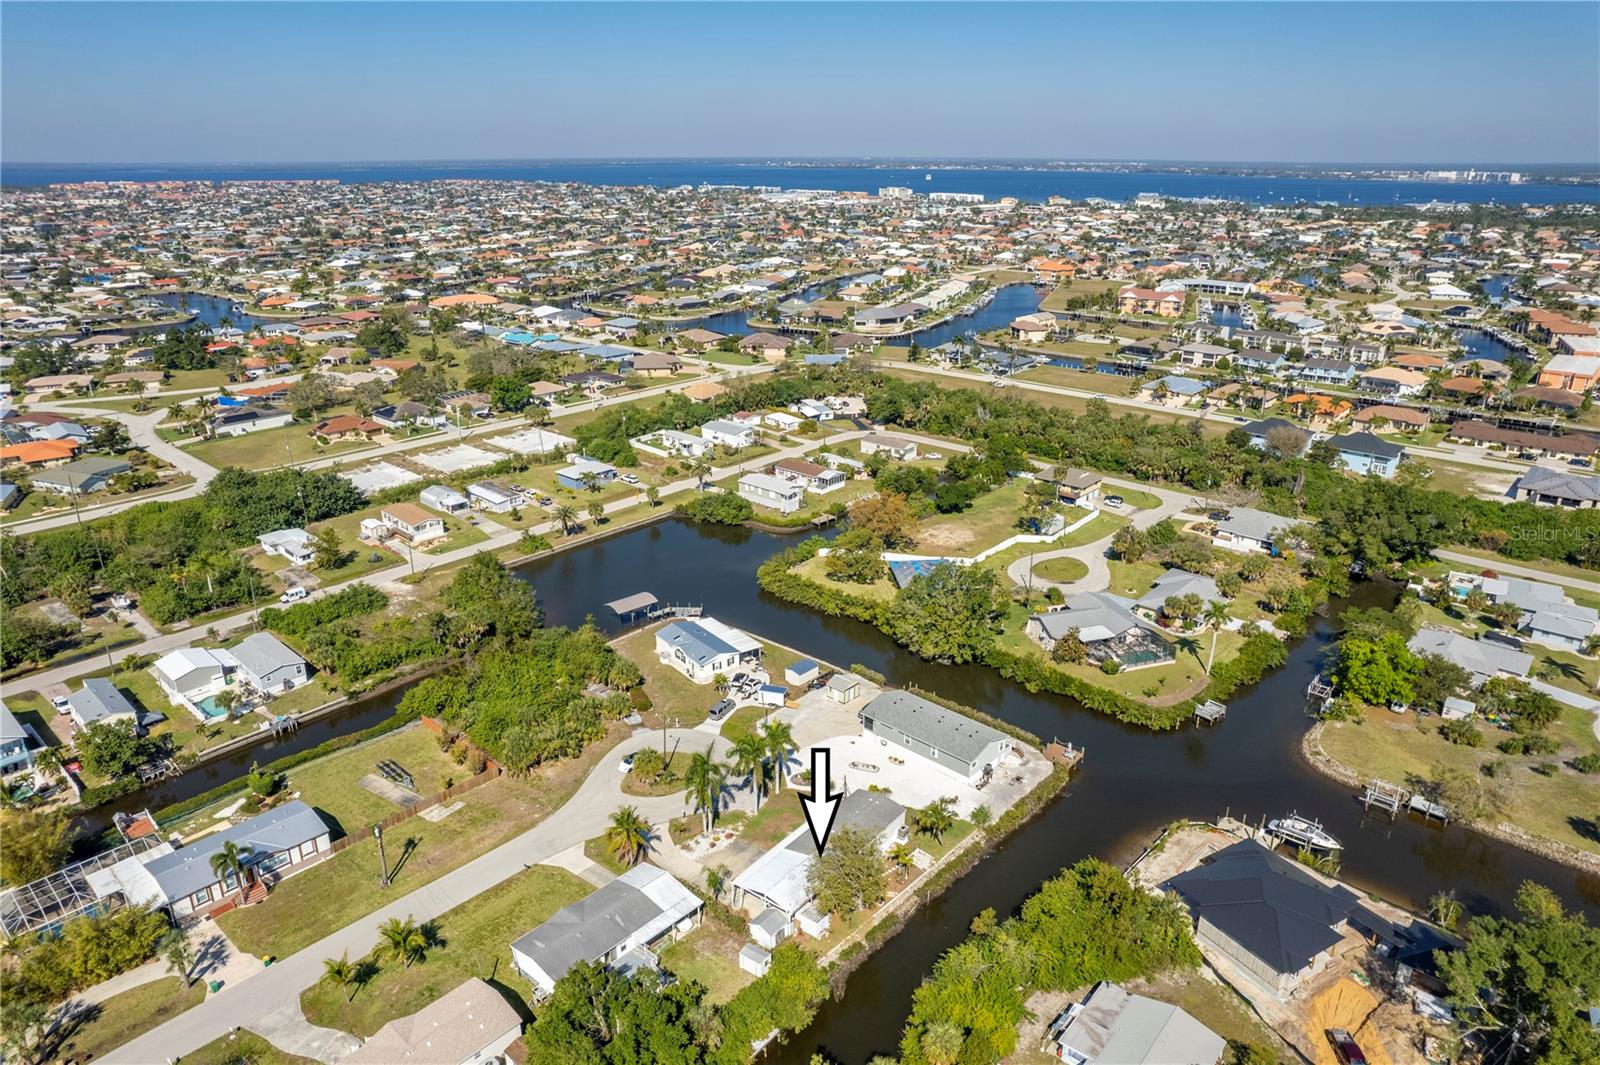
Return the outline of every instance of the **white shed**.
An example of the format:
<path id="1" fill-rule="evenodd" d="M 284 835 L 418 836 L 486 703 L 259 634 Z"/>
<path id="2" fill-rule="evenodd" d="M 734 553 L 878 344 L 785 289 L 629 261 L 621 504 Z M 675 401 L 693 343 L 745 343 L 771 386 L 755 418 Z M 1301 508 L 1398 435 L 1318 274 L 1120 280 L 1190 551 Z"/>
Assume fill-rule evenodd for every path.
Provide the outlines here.
<path id="1" fill-rule="evenodd" d="M 764 976 L 770 967 L 771 961 L 771 955 L 769 951 L 753 943 L 743 945 L 739 953 L 739 966 L 741 970 L 751 973 L 758 977 Z"/>

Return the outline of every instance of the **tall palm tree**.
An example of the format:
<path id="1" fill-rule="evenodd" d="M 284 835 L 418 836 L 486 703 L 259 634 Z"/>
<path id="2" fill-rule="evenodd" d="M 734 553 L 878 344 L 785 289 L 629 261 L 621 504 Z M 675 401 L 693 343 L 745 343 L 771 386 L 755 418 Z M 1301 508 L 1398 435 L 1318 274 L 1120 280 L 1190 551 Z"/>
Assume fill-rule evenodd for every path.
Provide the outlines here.
<path id="1" fill-rule="evenodd" d="M 613 813 L 605 835 L 607 846 L 613 856 L 626 865 L 633 866 L 645 857 L 650 848 L 650 830 L 648 822 L 640 815 L 635 807 L 630 805 L 622 808 Z"/>
<path id="2" fill-rule="evenodd" d="M 425 960 L 429 939 L 410 917 L 404 919 L 392 918 L 379 927 L 379 932 L 383 951 L 393 957 L 402 960 L 408 969 L 414 962 Z"/>
<path id="3" fill-rule="evenodd" d="M 795 743 L 792 729 L 788 723 L 772 720 L 763 726 L 760 733 L 769 755 L 773 760 L 776 791 L 782 793 L 790 750 Z"/>
<path id="4" fill-rule="evenodd" d="M 705 489 L 705 480 L 711 469 L 710 465 L 703 460 L 697 458 L 689 464 L 687 472 L 696 479 L 698 488 Z"/>
<path id="5" fill-rule="evenodd" d="M 764 740 L 758 735 L 750 732 L 735 741 L 730 752 L 730 765 L 736 775 L 749 775 L 754 793 L 756 811 L 759 813 L 766 777 L 768 750 Z"/>
<path id="6" fill-rule="evenodd" d="M 1211 645 L 1206 666 L 1206 673 L 1210 675 L 1214 661 L 1218 637 L 1221 630 L 1231 618 L 1227 603 L 1213 599 L 1207 603 L 1203 610 L 1202 615 L 1204 623 L 1211 628 Z"/>
<path id="7" fill-rule="evenodd" d="M 234 841 L 226 841 L 221 849 L 210 858 L 210 868 L 219 881 L 226 882 L 229 877 L 233 878 L 241 895 L 253 880 L 252 876 L 247 883 L 251 867 L 247 864 L 254 852 L 250 847 L 241 848 Z"/>
<path id="8" fill-rule="evenodd" d="M 704 831 L 709 833 L 714 824 L 722 792 L 726 788 L 727 770 L 713 755 L 714 745 L 708 745 L 705 751 L 694 754 L 691 758 L 684 777 L 687 793 L 704 819 Z"/>
<path id="9" fill-rule="evenodd" d="M 577 511 L 569 505 L 564 503 L 557 506 L 553 512 L 554 519 L 560 527 L 563 535 L 569 534 L 576 523 L 578 515 Z"/>

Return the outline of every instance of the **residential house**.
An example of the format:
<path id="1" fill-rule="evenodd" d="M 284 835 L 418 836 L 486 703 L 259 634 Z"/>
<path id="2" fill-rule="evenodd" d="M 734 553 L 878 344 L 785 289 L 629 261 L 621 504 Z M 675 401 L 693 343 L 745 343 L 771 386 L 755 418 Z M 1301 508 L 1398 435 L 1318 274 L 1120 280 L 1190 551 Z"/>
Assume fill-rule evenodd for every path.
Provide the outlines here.
<path id="1" fill-rule="evenodd" d="M 954 774 L 967 784 L 980 784 L 990 778 L 1006 756 L 1016 752 L 1016 741 L 992 727 L 906 691 L 889 689 L 876 696 L 858 711 L 863 736 L 886 740 L 892 745 Z"/>
<path id="2" fill-rule="evenodd" d="M 1094 664 L 1112 659 L 1125 669 L 1171 662 L 1174 656 L 1171 646 L 1148 627 L 1148 623 L 1133 612 L 1135 601 L 1107 592 L 1086 592 L 1068 598 L 1062 607 L 1030 616 L 1023 631 L 1048 651 L 1074 630 L 1087 650 L 1087 661 Z"/>
<path id="3" fill-rule="evenodd" d="M 916 441 L 890 434 L 872 432 L 861 438 L 858 445 L 862 454 L 868 456 L 881 452 L 898 461 L 913 461 L 918 455 L 918 446 Z"/>
<path id="4" fill-rule="evenodd" d="M 1179 317 L 1182 313 L 1186 296 L 1183 291 L 1161 291 L 1129 286 L 1119 289 L 1118 296 L 1119 312 L 1124 315 L 1150 315 L 1168 318 Z"/>
<path id="5" fill-rule="evenodd" d="M 1358 379 L 1358 386 L 1361 390 L 1394 397 L 1404 397 L 1419 394 L 1427 383 L 1427 375 L 1420 372 L 1394 367 L 1380 367 L 1362 373 Z"/>
<path id="6" fill-rule="evenodd" d="M 413 401 L 407 400 L 394 404 L 384 405 L 373 410 L 371 419 L 382 427 L 392 429 L 414 426 L 439 428 L 447 425 L 447 420 L 443 415 L 431 411 L 426 405 Z"/>
<path id="7" fill-rule="evenodd" d="M 491 513 L 505 513 L 522 506 L 526 497 L 520 488 L 506 486 L 493 482 L 474 482 L 467 485 L 466 494 L 475 508 Z"/>
<path id="8" fill-rule="evenodd" d="M 1176 361 L 1182 365 L 1195 368 L 1211 368 L 1216 366 L 1219 360 L 1226 358 L 1231 359 L 1234 353 L 1232 349 L 1228 347 L 1197 342 L 1193 342 L 1178 348 L 1175 354 Z"/>
<path id="9" fill-rule="evenodd" d="M 738 348 L 743 353 L 760 357 L 771 363 L 783 362 L 789 350 L 794 345 L 794 340 L 788 337 L 762 332 L 745 336 L 739 343 Z"/>
<path id="10" fill-rule="evenodd" d="M 1048 312 L 1038 312 L 1017 317 L 1010 322 L 1010 329 L 1016 338 L 1029 343 L 1035 343 L 1045 341 L 1055 329 L 1057 322 L 1054 315 Z"/>
<path id="11" fill-rule="evenodd" d="M 1271 418 L 1243 425 L 1241 429 L 1249 438 L 1250 445 L 1261 450 L 1276 450 L 1292 456 L 1302 455 L 1311 442 L 1311 433 L 1284 418 Z"/>
<path id="12" fill-rule="evenodd" d="M 278 695 L 304 684 L 308 677 L 308 666 L 305 660 L 269 632 L 257 632 L 248 636 L 230 650 L 238 678 L 262 694 L 270 696 Z"/>
<path id="13" fill-rule="evenodd" d="M 1130 992 L 1115 983 L 1100 982 L 1081 1003 L 1072 1004 L 1047 1028 L 1043 1047 L 1048 1054 L 1075 1065 L 1217 1065 L 1229 1043 L 1179 1007 Z"/>
<path id="14" fill-rule="evenodd" d="M 742 631 L 712 618 L 704 616 L 697 619 L 681 619 L 665 625 L 655 635 L 655 651 L 660 661 L 673 667 L 697 684 L 708 684 L 719 674 L 730 677 L 742 666 L 759 662 L 762 654 L 762 644 Z"/>
<path id="15" fill-rule="evenodd" d="M 329 828 L 311 807 L 299 800 L 292 800 L 240 823 L 206 835 L 144 863 L 149 894 L 129 902 L 157 902 L 167 907 L 176 921 L 184 922 L 206 916 L 237 902 L 240 883 L 231 872 L 219 878 L 210 860 L 232 842 L 241 854 L 246 870 L 244 881 L 250 895 L 259 899 L 267 886 L 331 853 Z"/>
<path id="16" fill-rule="evenodd" d="M 1446 439 L 1484 447 L 1499 448 L 1520 453 L 1524 457 L 1532 458 L 1547 455 L 1570 459 L 1575 458 L 1592 459 L 1600 447 L 1600 438 L 1582 433 L 1546 433 L 1508 428 L 1477 420 L 1461 420 L 1450 424 Z"/>
<path id="17" fill-rule="evenodd" d="M 306 530 L 299 528 L 289 528 L 261 534 L 256 538 L 263 552 L 280 557 L 296 565 L 309 565 L 315 556 L 311 536 Z"/>
<path id="18" fill-rule="evenodd" d="M 1297 863 L 1283 857 L 1252 839 L 1225 847 L 1197 867 L 1167 880 L 1161 887 L 1175 892 L 1188 908 L 1195 925 L 1195 938 L 1203 953 L 1214 957 L 1281 1000 L 1287 1000 L 1302 984 L 1328 967 L 1361 909 L 1359 895 L 1340 885 L 1327 883 Z"/>
<path id="19" fill-rule="evenodd" d="M 92 677 L 85 680 L 81 688 L 67 697 L 68 712 L 79 729 L 85 729 L 93 725 L 127 722 L 138 726 L 139 714 L 133 704 L 106 678 Z"/>
<path id="20" fill-rule="evenodd" d="M 1387 479 L 1393 477 L 1398 469 L 1405 450 L 1402 446 L 1383 440 L 1368 432 L 1357 432 L 1329 438 L 1329 442 L 1337 451 L 1339 461 L 1344 469 L 1360 474 L 1371 474 Z"/>
<path id="21" fill-rule="evenodd" d="M 172 702 L 188 707 L 204 720 L 221 714 L 206 714 L 200 707 L 205 700 L 231 683 L 237 664 L 230 651 L 190 647 L 173 650 L 159 658 L 149 669 L 161 689 Z"/>
<path id="22" fill-rule="evenodd" d="M 633 355 L 630 360 L 630 371 L 646 377 L 669 377 L 681 371 L 682 362 L 676 355 L 660 352 L 640 352 Z"/>
<path id="23" fill-rule="evenodd" d="M 1134 602 L 1134 608 L 1154 618 L 1161 614 L 1168 599 L 1192 595 L 1196 596 L 1202 604 L 1213 602 L 1226 602 L 1228 598 L 1221 593 L 1215 581 L 1209 576 L 1191 573 L 1180 568 L 1167 569 L 1156 578 L 1149 590 Z"/>
<path id="24" fill-rule="evenodd" d="M 311 428 L 311 434 L 331 440 L 360 439 L 369 439 L 385 430 L 385 426 L 372 419 L 352 414 L 343 414 L 319 421 Z"/>
<path id="25" fill-rule="evenodd" d="M 380 512 L 380 520 L 392 534 L 413 546 L 425 544 L 444 537 L 446 533 L 445 523 L 443 519 L 415 504 L 403 502 L 386 505 Z"/>
<path id="26" fill-rule="evenodd" d="M 755 428 L 727 420 L 719 419 L 705 422 L 700 428 L 700 435 L 714 444 L 722 445 L 736 450 L 755 444 L 758 435 Z"/>
<path id="27" fill-rule="evenodd" d="M 919 314 L 928 309 L 920 303 L 906 302 L 887 306 L 864 308 L 855 312 L 853 316 L 853 323 L 856 328 L 900 329 L 906 326 Z"/>
<path id="28" fill-rule="evenodd" d="M 1600 610 L 1574 603 L 1562 588 L 1549 583 L 1513 577 L 1480 578 L 1478 584 L 1493 603 L 1511 603 L 1523 611 L 1516 628 L 1532 642 L 1581 654 L 1587 642 L 1600 628 Z"/>
<path id="29" fill-rule="evenodd" d="M 1511 490 L 1514 498 L 1540 505 L 1555 506 L 1571 509 L 1589 509 L 1600 507 L 1600 478 L 1544 466 L 1533 466 L 1518 477 Z"/>
<path id="30" fill-rule="evenodd" d="M 802 484 L 806 490 L 820 494 L 830 492 L 842 487 L 846 481 L 845 475 L 839 470 L 797 458 L 782 459 L 773 465 L 772 471 L 773 475 Z"/>
<path id="31" fill-rule="evenodd" d="M 1429 423 L 1427 411 L 1385 404 L 1376 404 L 1362 409 L 1355 414 L 1352 420 L 1358 425 L 1378 427 L 1388 425 L 1405 432 L 1416 432 L 1425 429 Z"/>
<path id="32" fill-rule="evenodd" d="M 71 496 L 90 493 L 104 489 L 114 477 L 130 472 L 131 464 L 125 460 L 100 456 L 86 456 L 33 475 L 32 486 L 37 490 Z"/>
<path id="33" fill-rule="evenodd" d="M 753 472 L 742 475 L 738 482 L 738 494 L 753 504 L 787 514 L 796 512 L 804 505 L 805 486 L 800 482 L 766 473 Z"/>
<path id="34" fill-rule="evenodd" d="M 556 471 L 556 480 L 563 487 L 575 490 L 584 489 L 591 482 L 601 485 L 608 484 L 617 478 L 618 470 L 610 464 L 583 456 L 574 456 L 572 463 Z"/>
<path id="35" fill-rule="evenodd" d="M 657 967 L 657 960 L 650 947 L 665 938 L 682 936 L 696 926 L 703 906 L 700 898 L 665 871 L 647 862 L 633 867 L 583 899 L 562 908 L 541 925 L 516 939 L 510 946 L 513 968 L 534 985 L 536 998 L 551 995 L 557 982 L 578 963 L 597 963 L 627 974 Z"/>
<path id="36" fill-rule="evenodd" d="M 1538 372 L 1538 386 L 1556 388 L 1577 393 L 1589 392 L 1600 378 L 1600 356 L 1590 355 L 1555 355 Z"/>
<path id="37" fill-rule="evenodd" d="M 522 1034 L 522 1018 L 505 996 L 483 980 L 473 976 L 414 1013 L 389 1021 L 354 1051 L 341 1059 L 344 1065 L 496 1065 Z"/>
<path id="38" fill-rule="evenodd" d="M 1434 628 L 1422 628 L 1408 642 L 1409 650 L 1418 655 L 1438 655 L 1460 666 L 1470 674 L 1475 685 L 1494 676 L 1525 678 L 1535 661 L 1532 655 L 1499 642 L 1470 638 L 1453 631 Z"/>
<path id="39" fill-rule="evenodd" d="M 1150 399 L 1169 407 L 1182 407 L 1205 394 L 1209 386 L 1204 382 L 1198 379 L 1174 375 L 1168 375 L 1156 380 L 1148 382 L 1141 386 L 1141 391 L 1148 393 Z"/>
<path id="40" fill-rule="evenodd" d="M 31 770 L 34 763 L 33 753 L 30 743 L 31 735 L 8 707 L 0 699 L 0 778 Z"/>
<path id="41" fill-rule="evenodd" d="M 1217 523 L 1212 538 L 1213 545 L 1241 552 L 1258 552 L 1275 553 L 1273 542 L 1278 535 L 1299 523 L 1295 519 L 1236 505 L 1229 512 L 1227 517 Z"/>
<path id="42" fill-rule="evenodd" d="M 214 436 L 236 437 L 254 432 L 277 428 L 290 424 L 293 419 L 292 413 L 287 410 L 266 405 L 251 405 L 220 412 L 209 421 L 210 432 Z"/>
<path id="43" fill-rule="evenodd" d="M 467 496 L 446 485 L 433 485 L 422 490 L 419 496 L 420 504 L 449 515 L 461 514 L 471 510 L 471 501 Z"/>
<path id="44" fill-rule="evenodd" d="M 1354 363 L 1338 359 L 1326 358 L 1309 358 L 1298 368 L 1297 375 L 1300 379 L 1323 385 L 1338 386 L 1348 386 L 1358 371 Z"/>
<path id="45" fill-rule="evenodd" d="M 1092 510 L 1096 508 L 1100 499 L 1103 482 L 1102 476 L 1094 471 L 1079 469 L 1070 469 L 1057 476 L 1055 483 L 1057 495 L 1060 500 L 1074 506 Z"/>

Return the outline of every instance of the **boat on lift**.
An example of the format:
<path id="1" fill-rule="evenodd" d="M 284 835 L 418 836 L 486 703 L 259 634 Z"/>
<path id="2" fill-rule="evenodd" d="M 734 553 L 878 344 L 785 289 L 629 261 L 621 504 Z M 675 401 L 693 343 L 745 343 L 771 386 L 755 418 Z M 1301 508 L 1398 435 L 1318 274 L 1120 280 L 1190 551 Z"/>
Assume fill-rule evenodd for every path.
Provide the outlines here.
<path id="1" fill-rule="evenodd" d="M 1324 830 L 1320 822 L 1302 817 L 1296 812 L 1286 817 L 1278 818 L 1268 822 L 1267 828 L 1270 833 L 1291 843 L 1313 850 L 1334 851 L 1341 850 L 1342 846 L 1336 838 Z"/>

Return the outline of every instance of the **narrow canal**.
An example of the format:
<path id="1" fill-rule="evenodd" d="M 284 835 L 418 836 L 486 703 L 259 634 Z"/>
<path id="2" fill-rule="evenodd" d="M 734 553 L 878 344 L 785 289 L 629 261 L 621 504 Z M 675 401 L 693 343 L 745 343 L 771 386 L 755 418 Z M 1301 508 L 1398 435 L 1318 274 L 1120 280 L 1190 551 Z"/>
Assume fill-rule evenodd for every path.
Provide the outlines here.
<path id="1" fill-rule="evenodd" d="M 697 526 L 671 519 L 530 563 L 519 571 L 537 590 L 553 625 L 576 625 L 591 615 L 602 628 L 616 628 L 600 604 L 630 593 L 647 590 L 668 601 L 700 603 L 722 620 L 845 667 L 860 662 L 898 683 L 914 683 L 1013 722 L 1046 739 L 1057 736 L 1087 749 L 1085 767 L 1066 791 L 941 896 L 922 908 L 850 977 L 848 996 L 825 1005 L 811 1027 L 774 1055 L 779 1062 L 804 1062 L 816 1048 L 849 1065 L 893 1049 L 914 988 L 939 954 L 963 937 L 974 914 L 989 906 L 1006 915 L 1056 871 L 1088 854 L 1126 862 L 1159 827 L 1179 818 L 1212 818 L 1226 812 L 1253 820 L 1294 811 L 1318 818 L 1346 844 L 1344 874 L 1355 886 L 1417 908 L 1436 890 L 1453 888 L 1471 910 L 1504 909 L 1522 880 L 1533 879 L 1600 916 L 1600 880 L 1461 828 L 1364 818 L 1351 790 L 1313 772 L 1301 760 L 1297 746 L 1306 728 L 1304 689 L 1336 631 L 1337 602 L 1291 650 L 1288 664 L 1252 688 L 1234 694 L 1226 722 L 1215 729 L 1153 733 L 1109 720 L 1064 698 L 1029 693 L 981 666 L 940 667 L 913 657 L 865 624 L 822 616 L 766 596 L 754 583 L 755 568 L 794 540 L 740 528 Z M 237 776 L 255 759 L 265 761 L 373 723 L 389 714 L 401 691 L 360 701 L 282 740 L 240 754 L 116 803 L 119 809 L 158 808 Z M 1357 587 L 1352 603 L 1367 606 L 1392 603 L 1393 588 L 1371 582 Z"/>
<path id="2" fill-rule="evenodd" d="M 894 345 L 909 344 L 912 338 L 923 348 L 938 346 L 951 340 L 1004 327 L 1016 317 L 1038 311 L 1044 292 L 1029 284 L 1012 284 L 999 287 L 988 304 L 969 313 L 958 315 L 946 322 L 915 331 L 908 337 L 890 338 L 887 342 Z M 754 331 L 750 324 L 751 311 L 740 309 L 673 324 L 673 331 L 691 328 L 701 328 L 726 335 L 745 335 Z M 808 302 L 820 298 L 828 286 L 818 285 L 806 289 L 797 297 Z M 848 323 L 836 323 L 836 330 L 848 330 Z"/>

